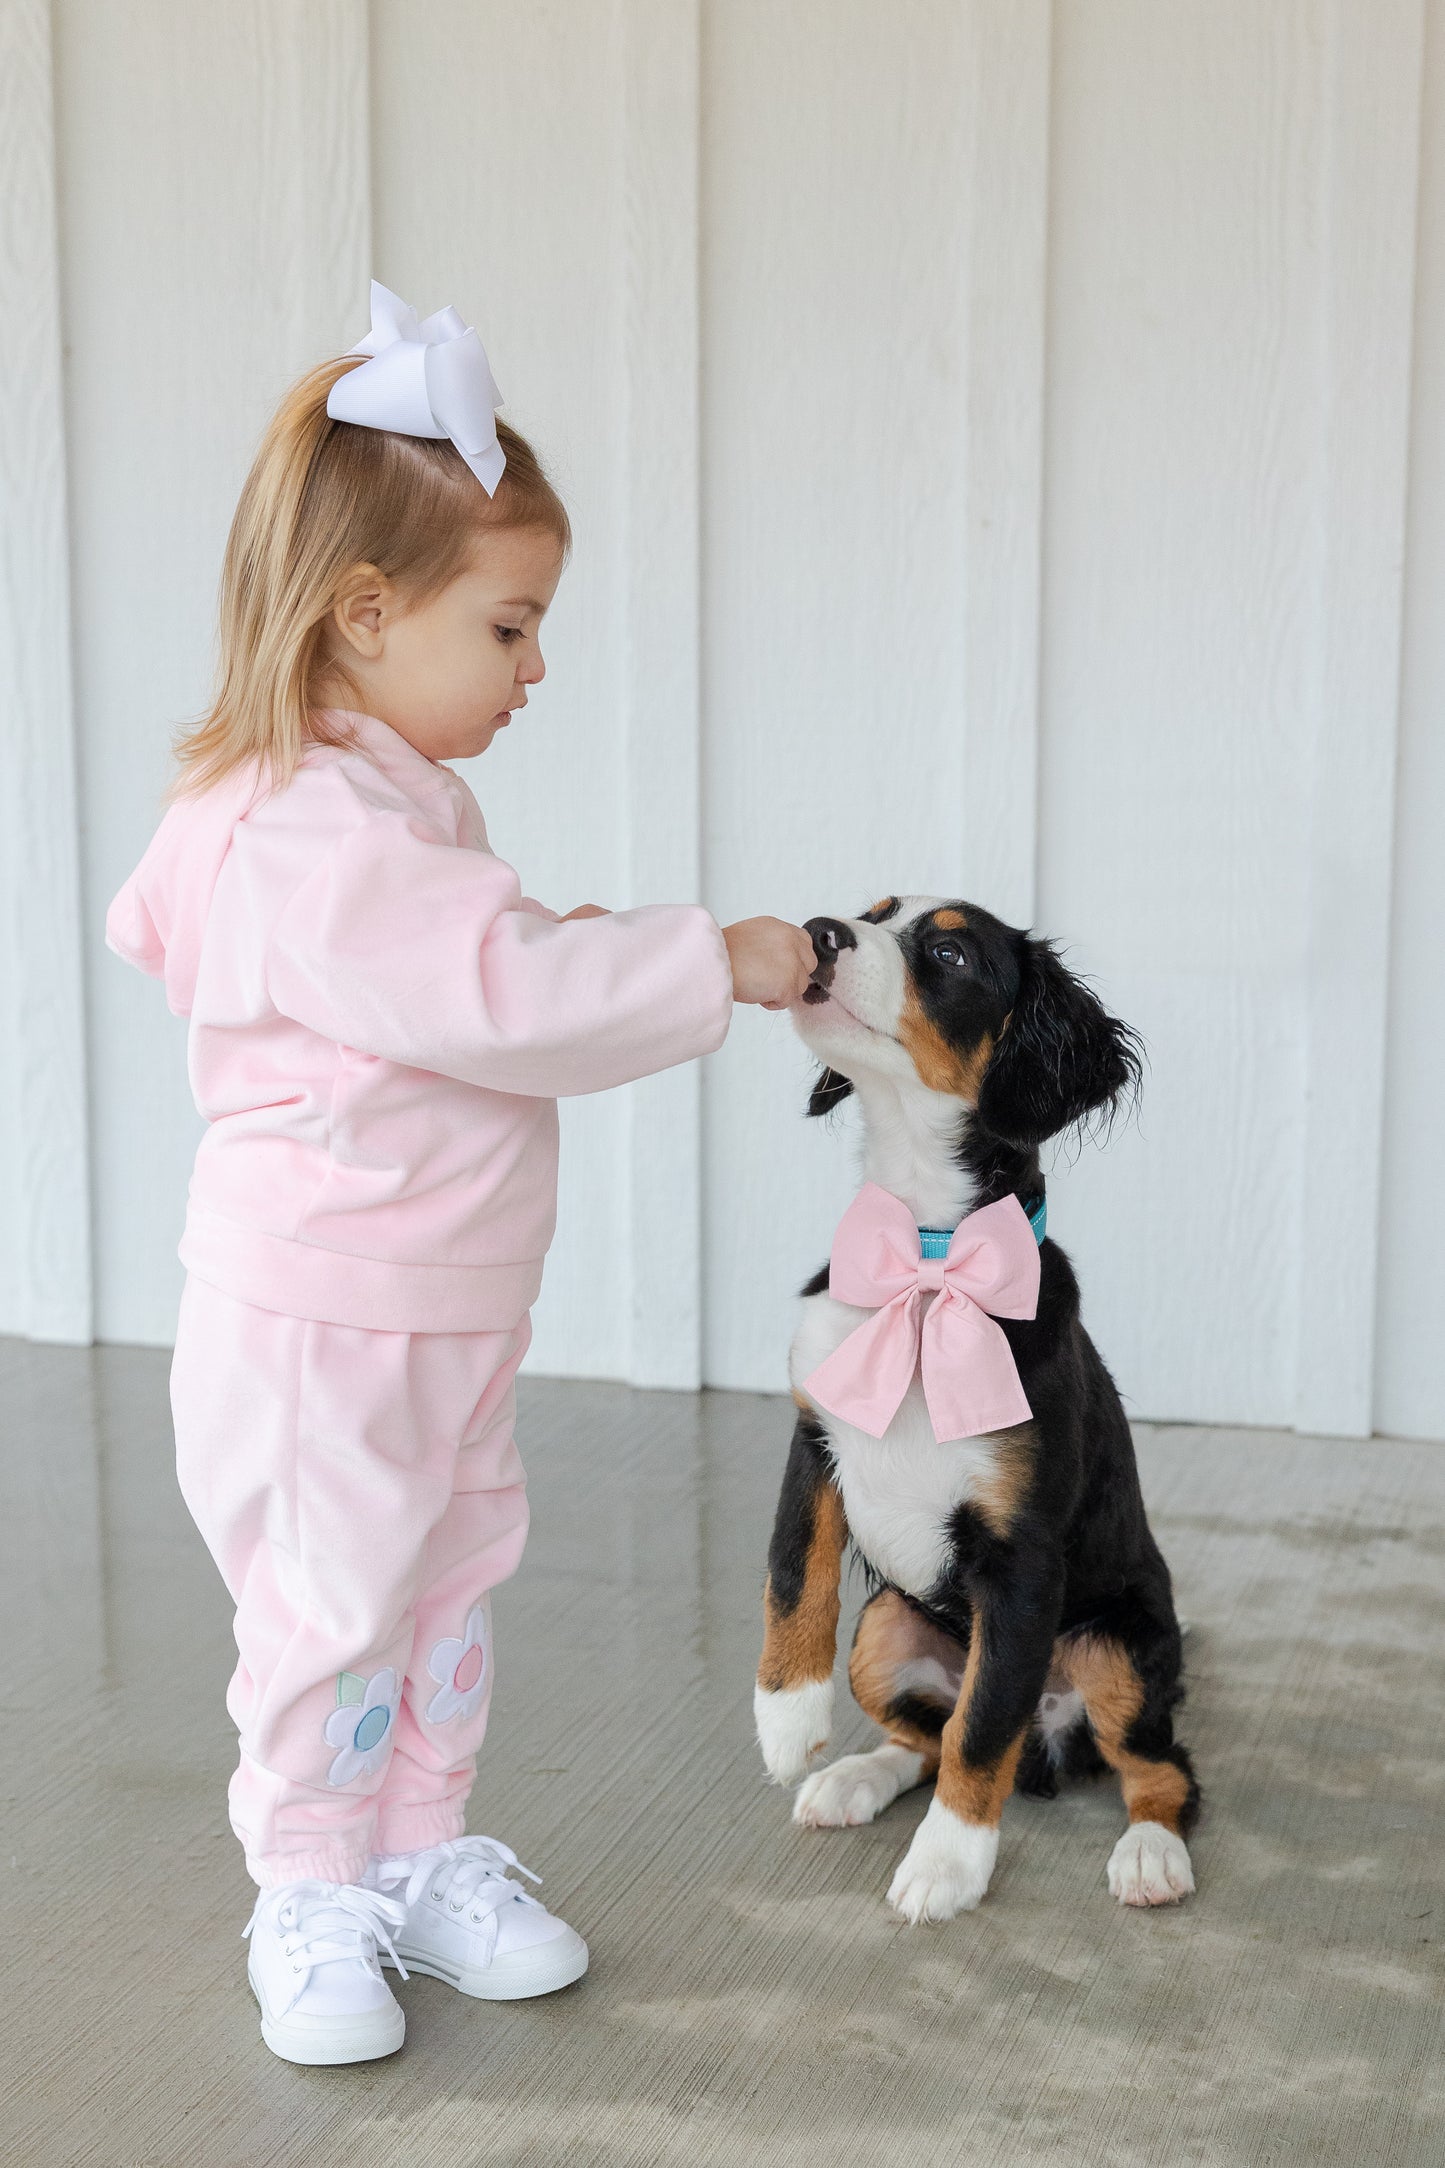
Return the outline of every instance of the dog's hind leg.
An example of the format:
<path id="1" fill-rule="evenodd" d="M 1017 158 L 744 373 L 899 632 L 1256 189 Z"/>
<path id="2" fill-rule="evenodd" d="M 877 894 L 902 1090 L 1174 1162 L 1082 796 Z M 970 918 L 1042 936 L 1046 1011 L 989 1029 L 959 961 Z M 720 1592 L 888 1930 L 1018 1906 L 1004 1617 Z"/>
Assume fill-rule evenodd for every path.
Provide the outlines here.
<path id="1" fill-rule="evenodd" d="M 1188 1753 L 1173 1737 L 1172 1708 L 1178 1697 L 1178 1627 L 1140 1616 L 1134 1623 L 1137 1630 L 1120 1634 L 1093 1632 L 1060 1643 L 1060 1657 L 1068 1678 L 1082 1695 L 1089 1723 L 1102 1756 L 1119 1774 L 1130 1825 L 1113 1850 L 1106 1872 L 1110 1891 L 1122 1903 L 1141 1907 L 1175 1903 L 1194 1891 L 1193 1873 L 1185 1839 L 1199 1811 L 1199 1790 Z"/>
<path id="2" fill-rule="evenodd" d="M 940 1733 L 955 1703 L 966 1662 L 967 1648 L 922 1615 L 893 1589 L 886 1589 L 871 1599 L 861 1614 L 850 1659 L 850 1680 L 857 1702 L 888 1735 L 885 1743 L 868 1752 L 845 1756 L 805 1780 L 794 1804 L 794 1821 L 812 1827 L 854 1826 L 871 1821 L 902 1792 L 931 1779 L 938 1770 Z"/>

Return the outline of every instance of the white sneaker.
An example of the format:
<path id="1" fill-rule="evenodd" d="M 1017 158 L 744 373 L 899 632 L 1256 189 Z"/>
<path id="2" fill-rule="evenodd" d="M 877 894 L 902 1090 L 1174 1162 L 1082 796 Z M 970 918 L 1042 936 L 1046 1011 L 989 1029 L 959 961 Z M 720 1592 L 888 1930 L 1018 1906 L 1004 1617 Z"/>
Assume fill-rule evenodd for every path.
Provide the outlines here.
<path id="1" fill-rule="evenodd" d="M 406 1908 L 404 1924 L 396 1936 L 393 1956 L 407 1968 L 444 1980 L 469 1996 L 496 2000 L 519 1999 L 548 1993 L 571 1984 L 586 1972 L 590 1956 L 583 1938 L 506 1875 L 509 1866 L 538 1881 L 508 1847 L 483 1836 L 464 1836 L 414 1853 L 373 1860 L 368 1869 L 368 1888 L 400 1890 Z"/>
<path id="2" fill-rule="evenodd" d="M 404 1907 L 366 1887 L 305 1880 L 261 1892 L 243 1936 L 250 1938 L 248 1978 L 261 2010 L 262 2038 L 276 2055 L 293 2063 L 312 2065 L 345 2064 L 387 2056 L 403 2046 L 406 2018 L 379 1969 L 378 1943 L 395 1957 L 393 1936 L 405 1919 Z"/>

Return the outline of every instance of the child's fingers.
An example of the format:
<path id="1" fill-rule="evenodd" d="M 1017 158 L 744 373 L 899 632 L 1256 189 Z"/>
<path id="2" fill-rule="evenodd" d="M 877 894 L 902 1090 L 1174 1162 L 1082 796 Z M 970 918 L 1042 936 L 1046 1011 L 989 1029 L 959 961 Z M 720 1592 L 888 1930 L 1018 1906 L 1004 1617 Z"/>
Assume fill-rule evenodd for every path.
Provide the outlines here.
<path id="1" fill-rule="evenodd" d="M 811 979 L 816 960 L 811 938 L 788 922 L 774 921 L 771 926 L 775 935 L 774 952 L 776 981 L 774 995 L 761 1005 L 771 1009 L 787 1008 L 800 1000 Z"/>
<path id="2" fill-rule="evenodd" d="M 801 998 L 815 965 L 811 939 L 798 927 L 778 919 L 765 917 L 738 923 L 723 930 L 733 968 L 735 998 L 774 1010 L 788 1007 Z"/>
<path id="3" fill-rule="evenodd" d="M 811 942 L 806 936 L 800 940 L 783 938 L 778 942 L 776 976 L 777 991 L 773 997 L 761 1004 L 771 1010 L 785 1009 L 800 1001 L 811 979 L 815 958 Z M 800 931 L 784 924 L 779 925 L 779 935 L 792 936 Z"/>

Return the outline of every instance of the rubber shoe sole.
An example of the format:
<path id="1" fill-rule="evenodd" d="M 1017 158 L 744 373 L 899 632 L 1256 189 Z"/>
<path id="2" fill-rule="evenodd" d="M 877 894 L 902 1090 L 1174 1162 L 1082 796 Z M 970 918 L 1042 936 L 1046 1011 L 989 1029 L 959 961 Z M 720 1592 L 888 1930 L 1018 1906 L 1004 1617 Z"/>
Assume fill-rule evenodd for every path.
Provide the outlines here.
<path id="1" fill-rule="evenodd" d="M 261 2012 L 261 2031 L 264 2042 L 275 2055 L 294 2064 L 316 2067 L 350 2064 L 387 2057 L 401 2049 L 405 2036 L 405 2012 L 397 2005 L 348 2018 L 269 2017 L 253 1971 L 248 1964 L 248 1979 Z"/>
<path id="2" fill-rule="evenodd" d="M 569 1928 L 561 1936 L 494 1960 L 484 1968 L 453 1965 L 422 1948 L 414 1948 L 399 1939 L 396 1948 L 409 1973 L 421 1973 L 439 1979 L 471 1997 L 488 2000 L 526 1999 L 558 1991 L 580 1979 L 589 1967 L 589 1950 L 582 1938 Z M 392 1959 L 383 1951 L 380 1962 L 389 1967 Z"/>

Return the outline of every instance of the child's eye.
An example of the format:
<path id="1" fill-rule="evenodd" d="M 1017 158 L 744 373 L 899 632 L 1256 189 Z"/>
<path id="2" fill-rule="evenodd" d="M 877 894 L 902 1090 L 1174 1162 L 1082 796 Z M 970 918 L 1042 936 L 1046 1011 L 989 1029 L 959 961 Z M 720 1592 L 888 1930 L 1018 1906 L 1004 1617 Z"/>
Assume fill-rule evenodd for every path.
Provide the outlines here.
<path id="1" fill-rule="evenodd" d="M 521 638 L 522 634 L 520 628 L 498 625 L 493 628 L 502 644 L 509 644 Z"/>

